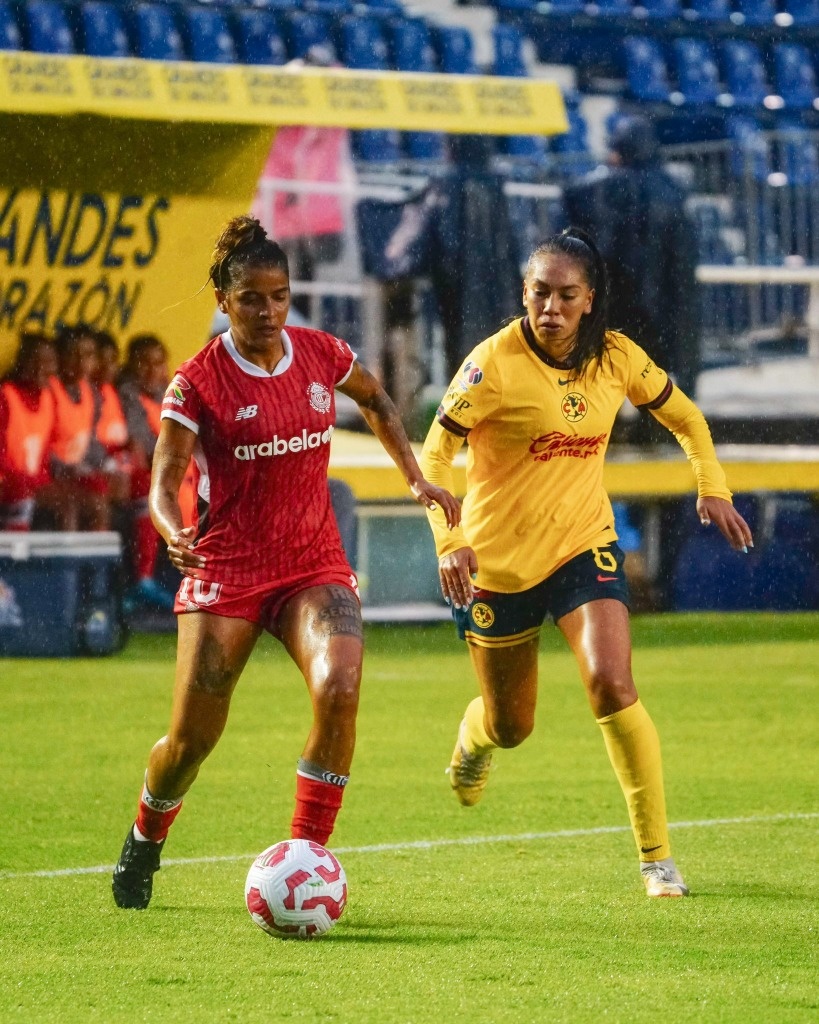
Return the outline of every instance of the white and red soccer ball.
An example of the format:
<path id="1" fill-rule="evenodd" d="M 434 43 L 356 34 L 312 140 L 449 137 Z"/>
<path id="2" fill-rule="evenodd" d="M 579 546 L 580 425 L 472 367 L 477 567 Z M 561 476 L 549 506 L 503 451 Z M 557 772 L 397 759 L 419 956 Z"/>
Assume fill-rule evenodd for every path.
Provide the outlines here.
<path id="1" fill-rule="evenodd" d="M 251 865 L 245 885 L 245 899 L 248 910 L 255 923 L 269 934 L 282 938 L 308 939 L 322 935 L 329 931 L 341 917 L 347 901 L 347 882 L 344 870 L 335 856 L 317 842 L 301 839 L 293 839 L 280 842 L 264 850 Z"/>

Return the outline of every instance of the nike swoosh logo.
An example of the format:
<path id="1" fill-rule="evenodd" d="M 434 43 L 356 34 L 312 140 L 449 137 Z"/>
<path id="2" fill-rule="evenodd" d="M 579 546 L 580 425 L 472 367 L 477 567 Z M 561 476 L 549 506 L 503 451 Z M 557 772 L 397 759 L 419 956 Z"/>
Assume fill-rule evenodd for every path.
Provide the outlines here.
<path id="1" fill-rule="evenodd" d="M 569 384 L 573 382 L 575 380 L 572 378 L 563 380 L 565 379 L 558 378 L 558 383 L 560 386 L 564 386 Z"/>
<path id="2" fill-rule="evenodd" d="M 615 577 L 604 576 L 598 573 L 597 578 L 599 582 L 615 581 L 619 578 Z M 647 850 L 642 852 L 648 852 Z"/>
<path id="3" fill-rule="evenodd" d="M 641 847 L 641 853 L 646 854 L 653 852 L 661 848 L 661 844 L 651 848 L 645 848 Z"/>

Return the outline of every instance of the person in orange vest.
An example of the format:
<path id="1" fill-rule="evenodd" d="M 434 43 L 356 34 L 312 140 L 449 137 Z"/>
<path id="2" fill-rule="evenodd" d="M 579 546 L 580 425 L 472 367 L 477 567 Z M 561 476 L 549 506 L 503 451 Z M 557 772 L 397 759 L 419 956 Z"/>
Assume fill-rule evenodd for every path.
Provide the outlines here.
<path id="1" fill-rule="evenodd" d="M 55 338 L 58 366 L 57 374 L 51 378 L 49 385 L 55 404 L 55 425 L 50 447 L 51 472 L 54 478 L 63 485 L 64 494 L 72 496 L 71 515 L 67 507 L 60 516 L 67 529 L 109 530 L 111 522 L 111 501 L 123 502 L 127 499 L 129 487 L 127 476 L 110 459 L 105 448 L 97 439 L 96 430 L 101 408 L 100 399 L 91 384 L 97 365 L 96 343 L 93 331 L 85 325 L 63 328 Z"/>
<path id="2" fill-rule="evenodd" d="M 128 430 L 124 411 L 115 383 L 120 372 L 120 360 L 117 342 L 110 333 L 103 331 L 94 331 L 96 346 L 97 360 L 93 383 L 99 397 L 100 411 L 96 426 L 96 437 L 111 457 L 121 465 L 124 471 L 130 472 L 133 454 L 130 450 Z"/>
<path id="3" fill-rule="evenodd" d="M 135 462 L 131 480 L 135 584 L 126 594 L 126 608 L 133 610 L 141 605 L 172 611 L 175 595 L 160 585 L 154 576 L 159 536 L 150 518 L 148 506 L 151 461 L 159 432 L 162 401 L 170 380 L 167 351 L 162 341 L 155 335 L 146 333 L 134 336 L 128 344 L 125 363 L 118 382 L 118 388 Z M 190 470 L 183 489 L 186 497 L 186 522 L 192 522 L 193 497 L 192 474 Z"/>
<path id="4" fill-rule="evenodd" d="M 40 333 L 22 333 L 14 365 L 0 385 L 0 531 L 27 531 L 31 529 L 36 509 L 40 507 L 52 513 L 59 528 L 65 528 L 60 516 L 68 512 L 69 519 L 73 517 L 72 498 L 52 479 L 49 468 L 49 448 L 55 424 L 55 401 L 48 384 L 56 369 L 56 353 L 51 339 Z"/>

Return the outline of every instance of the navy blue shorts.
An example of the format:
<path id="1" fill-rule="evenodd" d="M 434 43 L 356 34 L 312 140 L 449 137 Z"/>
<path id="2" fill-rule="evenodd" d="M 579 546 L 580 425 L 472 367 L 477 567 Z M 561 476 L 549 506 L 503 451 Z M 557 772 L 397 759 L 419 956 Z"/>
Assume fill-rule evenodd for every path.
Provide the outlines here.
<path id="1" fill-rule="evenodd" d="M 503 647 L 517 645 L 537 637 L 544 621 L 548 617 L 555 621 L 584 604 L 595 600 L 613 598 L 629 606 L 629 590 L 623 566 L 625 557 L 617 542 L 591 549 L 574 557 L 540 583 L 522 592 L 509 594 L 482 590 L 477 591 L 469 609 L 451 609 L 460 638 L 482 647 Z"/>

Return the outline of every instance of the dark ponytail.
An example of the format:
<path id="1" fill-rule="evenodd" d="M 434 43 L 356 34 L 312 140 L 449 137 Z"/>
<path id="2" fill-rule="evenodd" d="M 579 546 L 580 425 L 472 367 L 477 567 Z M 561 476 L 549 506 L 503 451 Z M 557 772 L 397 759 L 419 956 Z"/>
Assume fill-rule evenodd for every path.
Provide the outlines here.
<path id="1" fill-rule="evenodd" d="M 579 325 L 576 344 L 567 357 L 571 368 L 581 375 L 592 360 L 602 360 L 606 345 L 606 338 L 608 307 L 608 280 L 604 262 L 591 236 L 581 229 L 574 227 L 569 227 L 557 235 L 551 237 L 537 247 L 529 257 L 526 277 L 530 276 L 535 261 L 540 257 L 551 255 L 565 255 L 582 267 L 588 286 L 595 291 L 591 311 L 582 317 Z"/>
<path id="2" fill-rule="evenodd" d="M 249 216 L 238 216 L 229 221 L 216 241 L 208 276 L 215 287 L 221 291 L 227 291 L 234 285 L 240 269 L 247 266 L 268 266 L 282 270 L 289 278 L 289 268 L 286 253 L 274 240 L 270 239 L 259 221 Z"/>

